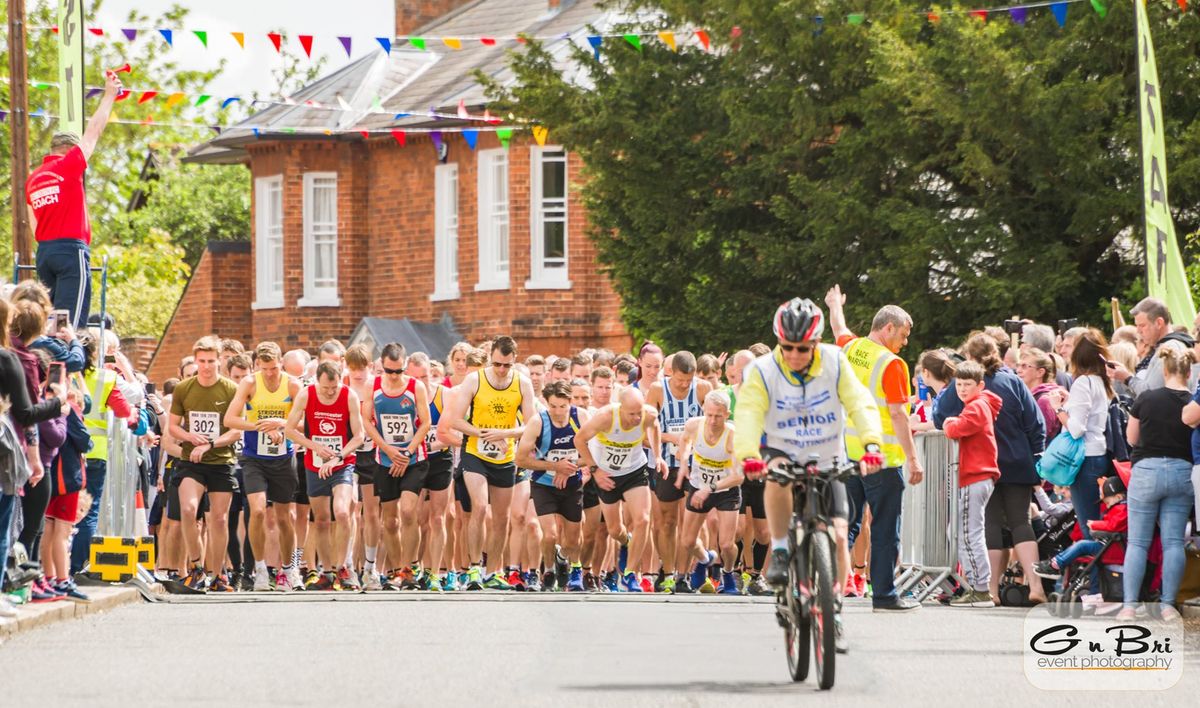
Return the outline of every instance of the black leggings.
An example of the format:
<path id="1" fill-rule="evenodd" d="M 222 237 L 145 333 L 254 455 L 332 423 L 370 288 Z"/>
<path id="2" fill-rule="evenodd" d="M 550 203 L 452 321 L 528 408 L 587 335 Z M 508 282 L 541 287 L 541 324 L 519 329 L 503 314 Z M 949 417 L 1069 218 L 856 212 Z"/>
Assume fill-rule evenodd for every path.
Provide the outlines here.
<path id="1" fill-rule="evenodd" d="M 44 516 L 51 497 L 51 476 L 48 472 L 36 486 L 25 484 L 25 493 L 21 500 L 24 525 L 18 539 L 24 546 L 31 561 L 39 561 L 39 550 L 44 524 Z"/>
<path id="2" fill-rule="evenodd" d="M 1006 484 L 997 484 L 985 509 L 985 535 L 986 545 L 989 550 L 1003 550 L 1024 542 L 1032 542 L 1036 540 L 1030 521 L 1030 507 L 1033 489 L 1032 485 Z M 1003 532 L 1007 529 L 1011 535 L 1011 543 L 1006 543 Z"/>
<path id="3" fill-rule="evenodd" d="M 231 566 L 234 572 L 241 572 L 246 575 L 252 574 L 255 563 L 255 559 L 250 545 L 249 534 L 249 503 L 243 500 L 240 510 L 236 513 L 230 513 L 228 517 L 228 531 L 227 552 Z M 239 517 L 244 521 L 246 533 L 244 541 L 239 543 L 237 532 Z"/>

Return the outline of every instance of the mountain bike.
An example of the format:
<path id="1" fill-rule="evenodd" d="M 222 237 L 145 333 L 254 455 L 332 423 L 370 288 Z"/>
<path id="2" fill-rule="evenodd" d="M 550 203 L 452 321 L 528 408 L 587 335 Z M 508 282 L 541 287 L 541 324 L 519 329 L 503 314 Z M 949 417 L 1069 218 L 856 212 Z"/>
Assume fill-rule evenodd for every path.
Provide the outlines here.
<path id="1" fill-rule="evenodd" d="M 788 537 L 790 560 L 787 586 L 777 594 L 776 607 L 777 619 L 785 631 L 788 667 L 793 681 L 804 681 L 809 674 L 810 640 L 819 689 L 828 690 L 835 684 L 835 607 L 837 603 L 834 593 L 836 565 L 834 558 L 836 546 L 832 521 L 832 482 L 845 480 L 858 470 L 856 463 L 840 464 L 835 457 L 830 466 L 821 469 L 819 455 L 811 455 L 803 464 L 780 454 L 768 464 L 767 479 L 793 490 L 793 516 Z"/>

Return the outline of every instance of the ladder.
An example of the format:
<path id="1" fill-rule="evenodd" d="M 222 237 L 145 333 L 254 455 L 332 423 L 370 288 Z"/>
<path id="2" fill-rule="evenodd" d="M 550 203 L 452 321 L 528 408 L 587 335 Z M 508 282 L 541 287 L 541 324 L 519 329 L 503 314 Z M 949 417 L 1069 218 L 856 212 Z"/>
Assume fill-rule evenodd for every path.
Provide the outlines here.
<path id="1" fill-rule="evenodd" d="M 92 274 L 100 273 L 100 298 L 99 327 L 100 333 L 98 345 L 99 349 L 97 367 L 102 367 L 107 355 L 105 338 L 106 320 L 106 307 L 108 264 L 108 256 L 104 256 L 99 266 L 91 265 L 90 270 Z M 36 280 L 36 265 L 21 264 L 19 254 L 14 254 L 13 261 L 13 276 L 12 281 L 15 285 L 20 282 L 20 273 L 32 273 Z M 83 327 L 88 326 L 85 320 Z"/>

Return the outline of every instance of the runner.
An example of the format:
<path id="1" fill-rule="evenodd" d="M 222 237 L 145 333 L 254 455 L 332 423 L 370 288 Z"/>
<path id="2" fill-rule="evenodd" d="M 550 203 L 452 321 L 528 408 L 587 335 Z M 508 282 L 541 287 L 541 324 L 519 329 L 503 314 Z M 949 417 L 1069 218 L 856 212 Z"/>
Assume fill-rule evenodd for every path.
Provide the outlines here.
<path id="1" fill-rule="evenodd" d="M 425 435 L 425 451 L 428 467 L 424 486 L 427 495 L 428 523 L 426 546 L 427 563 L 425 567 L 427 576 L 420 584 L 428 589 L 435 589 L 439 586 L 448 591 L 456 590 L 456 586 L 446 587 L 438 573 L 448 578 L 446 571 L 448 533 L 446 519 L 452 492 L 452 455 L 450 449 L 438 440 L 436 428 L 445 406 L 444 397 L 446 389 L 434 380 L 431 373 L 429 356 L 422 352 L 416 352 L 408 357 L 407 374 L 425 386 L 429 400 L 429 428 Z"/>
<path id="2" fill-rule="evenodd" d="M 810 454 L 818 454 L 822 465 L 845 459 L 845 417 L 854 421 L 865 445 L 865 452 L 858 464 L 863 475 L 878 473 L 884 461 L 880 446 L 882 438 L 878 409 L 871 394 L 854 375 L 844 353 L 837 346 L 820 344 L 824 328 L 824 314 L 811 300 L 796 298 L 779 306 L 772 325 L 779 344 L 774 351 L 760 357 L 746 368 L 738 399 L 735 418 L 735 454 L 748 478 L 762 478 L 766 470 L 761 451 L 765 431 L 765 447 L 787 454 L 794 461 L 804 462 Z M 772 547 L 766 581 L 776 589 L 786 585 L 789 559 L 788 535 L 793 513 L 792 489 L 768 481 L 763 494 Z M 834 530 L 838 548 L 838 580 L 845 578 L 849 563 L 847 539 L 849 510 L 845 485 L 835 480 L 831 486 Z M 846 650 L 842 623 L 837 614 L 835 633 L 839 651 Z M 834 587 L 835 602 L 840 614 L 841 594 L 839 581 Z"/>
<path id="3" fill-rule="evenodd" d="M 542 562 L 547 571 L 542 581 L 543 589 L 550 590 L 557 586 L 571 592 L 581 592 L 585 589 L 580 551 L 582 543 L 583 493 L 584 474 L 578 464 L 579 453 L 574 444 L 575 434 L 587 419 L 587 410 L 571 404 L 569 390 L 561 381 L 546 386 L 547 409 L 527 423 L 518 448 L 517 463 L 534 471 L 532 498 L 542 532 L 541 554 Z"/>
<path id="4" fill-rule="evenodd" d="M 298 569 L 305 585 L 316 582 L 320 575 L 310 571 L 305 562 L 304 549 L 308 541 L 308 534 L 310 510 L 304 461 L 306 449 L 296 447 L 292 462 L 296 480 L 295 492 L 292 505 L 293 513 L 292 519 L 295 532 L 294 548 L 281 547 L 280 552 L 285 561 L 290 553 L 292 565 Z M 300 349 L 288 351 L 282 359 L 284 372 L 294 380 L 298 381 L 302 389 L 312 384 L 315 380 L 303 378 L 311 357 L 307 351 Z"/>
<path id="5" fill-rule="evenodd" d="M 570 358 L 570 374 L 572 380 L 580 379 L 586 381 L 590 376 L 592 369 L 592 358 L 590 353 L 583 351 Z"/>
<path id="6" fill-rule="evenodd" d="M 741 486 L 742 496 L 741 514 L 738 525 L 738 535 L 742 544 L 743 574 L 743 592 L 752 595 L 766 595 L 773 594 L 762 575 L 769 548 L 770 535 L 767 528 L 765 507 L 763 501 L 764 480 L 744 479 Z M 756 359 L 749 350 L 740 350 L 725 361 L 725 377 L 729 384 L 720 389 L 728 395 L 731 402 L 730 409 L 731 415 L 736 413 L 737 394 L 740 389 L 745 367 Z"/>
<path id="7" fill-rule="evenodd" d="M 237 384 L 218 374 L 219 339 L 206 335 L 193 345 L 194 362 L 198 369 L 196 376 L 180 383 L 174 390 L 170 414 L 171 437 L 180 443 L 182 457 L 175 465 L 180 507 L 185 556 L 189 573 L 184 582 L 187 587 L 197 590 L 206 589 L 217 592 L 231 592 L 235 589 L 221 571 L 227 548 L 230 503 L 237 486 L 234 471 L 235 454 L 232 445 L 242 434 L 240 430 L 226 428 L 224 418 L 237 392 Z M 201 496 L 207 492 L 210 510 L 205 515 L 207 541 L 203 558 L 199 526 L 191 522 L 196 516 Z"/>
<path id="8" fill-rule="evenodd" d="M 374 393 L 368 432 L 378 449 L 378 460 L 381 471 L 376 479 L 375 492 L 382 507 L 385 550 L 389 565 L 388 584 L 395 589 L 416 589 L 422 574 L 418 557 L 420 534 L 418 513 L 421 492 L 425 487 L 429 467 L 425 457 L 423 441 L 430 428 L 428 397 L 424 383 L 406 374 L 407 354 L 403 346 L 396 343 L 388 343 L 381 352 L 383 372 L 379 389 Z M 436 576 L 430 576 L 430 589 L 440 590 L 440 583 Z"/>
<path id="9" fill-rule="evenodd" d="M 580 428 L 575 437 L 575 445 L 580 454 L 580 466 L 589 467 L 598 487 L 602 510 L 610 537 L 620 544 L 622 560 L 618 564 L 625 590 L 629 592 L 641 592 L 639 573 L 643 571 L 642 560 L 649 541 L 650 504 L 649 476 L 656 472 L 665 478 L 668 472 L 666 462 L 657 455 L 661 445 L 655 409 L 646 405 L 642 393 L 633 387 L 621 391 L 619 402 L 601 411 Z M 629 515 L 632 528 L 627 529 L 622 516 L 622 505 Z M 649 455 L 643 444 L 649 443 Z"/>
<path id="10" fill-rule="evenodd" d="M 716 553 L 703 549 L 698 540 L 700 530 L 709 512 L 715 510 L 718 528 L 716 538 L 723 570 L 719 594 L 739 595 L 733 570 L 737 561 L 736 528 L 741 501 L 740 485 L 743 475 L 733 462 L 734 426 L 729 422 L 730 402 L 728 395 L 720 390 L 707 395 L 703 408 L 703 416 L 690 419 L 682 431 L 679 449 L 681 459 L 692 459 L 688 480 L 679 480 L 688 491 L 677 556 L 682 565 L 693 557 L 702 567 L 709 567 L 715 560 Z M 664 584 L 667 591 L 686 592 L 691 590 L 684 572 L 676 572 L 673 584 Z"/>
<path id="11" fill-rule="evenodd" d="M 377 552 L 381 537 L 381 514 L 379 498 L 374 491 L 375 478 L 383 471 L 376 459 L 374 441 L 368 436 L 356 457 L 355 472 L 358 479 L 357 501 L 362 505 L 363 570 L 362 579 L 364 590 L 372 591 L 381 590 L 382 586 L 376 566 Z M 357 344 L 347 349 L 344 359 L 346 366 L 346 381 L 359 397 L 365 427 L 369 428 L 369 417 L 372 411 L 372 401 L 380 380 L 373 372 L 369 353 L 365 345 Z"/>
<path id="12" fill-rule="evenodd" d="M 532 470 L 518 466 L 510 503 L 509 536 L 506 546 L 507 557 L 506 578 L 512 589 L 520 591 L 541 591 L 541 584 L 537 571 L 541 550 L 542 534 L 531 495 Z M 528 379 L 528 370 L 521 364 L 516 364 L 513 370 Z M 538 413 L 545 411 L 545 404 L 539 399 L 534 399 L 534 405 Z M 519 417 L 517 422 L 524 423 L 524 419 Z"/>
<path id="13" fill-rule="evenodd" d="M 572 378 L 570 371 L 570 360 L 562 357 L 554 359 L 549 365 L 548 378 L 548 382 L 563 381 L 568 381 Z"/>
<path id="14" fill-rule="evenodd" d="M 636 371 L 638 379 L 629 383 L 633 388 L 640 389 L 644 394 L 648 392 L 653 384 L 659 380 L 663 365 L 664 358 L 662 350 L 659 346 L 648 340 L 641 347 L 637 361 Z"/>
<path id="15" fill-rule="evenodd" d="M 300 389 L 299 383 L 282 372 L 280 347 L 273 342 L 263 342 L 257 346 L 254 353 L 257 372 L 242 379 L 224 419 L 226 427 L 243 431 L 242 468 L 250 514 L 249 537 L 255 560 L 254 591 L 271 590 L 266 561 L 267 534 L 266 527 L 267 505 L 271 504 L 278 531 L 281 567 L 275 579 L 275 590 L 301 590 L 302 579 L 289 551 L 295 547 L 295 533 L 292 518 L 296 484 L 293 462 L 294 453 L 291 443 L 284 438 L 283 428 Z"/>
<path id="16" fill-rule="evenodd" d="M 705 398 L 711 390 L 711 384 L 696 377 L 696 359 L 690 352 L 681 351 L 671 357 L 671 375 L 651 385 L 646 396 L 646 404 L 656 409 L 663 442 L 661 455 L 669 471 L 665 479 L 653 479 L 651 485 L 655 493 L 652 503 L 652 527 L 662 566 L 655 589 L 662 589 L 665 582 L 686 566 L 687 559 L 675 556 L 678 545 L 677 534 L 683 499 L 682 481 L 687 475 L 689 460 L 677 457 L 683 429 L 688 420 L 700 416 Z"/>
<path id="17" fill-rule="evenodd" d="M 480 372 L 468 375 L 463 384 L 463 395 L 455 397 L 446 415 L 454 429 L 465 435 L 462 463 L 471 504 L 478 512 L 472 515 L 468 535 L 469 554 L 473 563 L 481 557 L 484 545 L 484 505 L 491 504 L 492 522 L 487 539 L 487 555 L 489 566 L 498 569 L 502 562 L 504 544 L 507 536 L 510 505 L 516 474 L 513 439 L 522 435 L 523 427 L 518 425 L 518 413 L 527 421 L 536 416 L 532 387 L 528 380 L 512 371 L 517 351 L 516 343 L 508 336 L 500 336 L 491 344 L 491 364 Z M 486 568 L 475 564 L 468 573 L 468 589 L 509 589 L 511 585 L 498 573 L 485 574 Z"/>
<path id="18" fill-rule="evenodd" d="M 310 501 L 317 500 L 311 506 L 315 527 L 319 560 L 326 570 L 310 588 L 319 590 L 357 589 L 358 583 L 352 571 L 344 564 L 350 531 L 350 504 L 353 493 L 353 472 L 356 452 L 364 438 L 360 404 L 356 392 L 341 384 L 341 372 L 334 363 L 326 361 L 318 366 L 316 383 L 300 391 L 289 415 L 285 429 L 288 439 L 306 451 L 305 459 L 307 491 Z"/>
<path id="19" fill-rule="evenodd" d="M 597 366 L 590 375 L 591 410 L 598 410 L 609 406 L 612 402 L 615 380 L 614 372 L 608 366 Z"/>
<path id="20" fill-rule="evenodd" d="M 546 382 L 546 363 L 544 358 L 539 355 L 532 355 L 526 358 L 524 364 L 528 370 L 528 374 L 535 394 L 539 400 L 544 400 L 543 394 L 542 390 Z"/>

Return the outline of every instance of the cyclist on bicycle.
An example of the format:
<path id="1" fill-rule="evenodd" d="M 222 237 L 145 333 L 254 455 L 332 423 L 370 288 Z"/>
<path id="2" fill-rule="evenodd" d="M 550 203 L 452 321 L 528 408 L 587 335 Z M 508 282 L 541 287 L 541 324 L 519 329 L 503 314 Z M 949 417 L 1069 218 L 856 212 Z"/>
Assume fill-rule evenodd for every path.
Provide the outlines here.
<path id="1" fill-rule="evenodd" d="M 863 475 L 879 472 L 885 460 L 881 452 L 882 430 L 877 404 L 867 388 L 856 377 L 843 351 L 835 346 L 821 343 L 825 320 L 820 308 L 809 299 L 794 298 L 778 307 L 772 325 L 779 345 L 746 367 L 735 413 L 735 455 L 749 479 L 763 478 L 767 464 L 762 459 L 760 447 L 786 452 L 797 463 L 816 453 L 824 466 L 848 458 L 843 437 L 848 415 L 865 443 L 865 453 L 859 463 Z M 777 589 L 786 585 L 789 560 L 788 535 L 793 512 L 792 491 L 776 483 L 767 483 L 763 494 L 771 543 L 771 555 L 765 580 Z M 847 541 L 849 506 L 844 483 L 836 481 L 831 485 L 834 529 L 837 545 L 837 578 L 846 578 L 851 563 Z M 841 597 L 840 583 L 835 588 L 835 597 Z"/>

